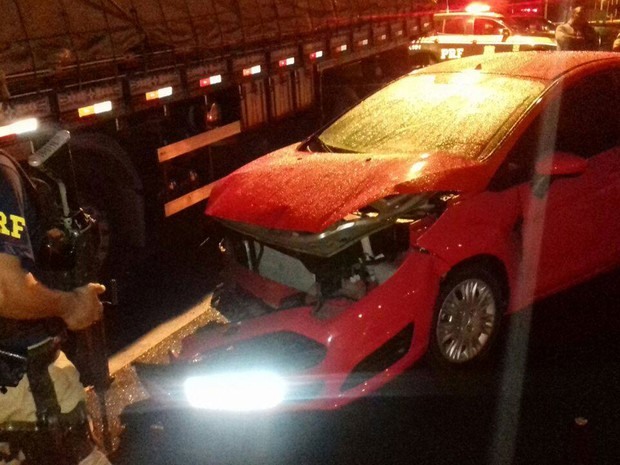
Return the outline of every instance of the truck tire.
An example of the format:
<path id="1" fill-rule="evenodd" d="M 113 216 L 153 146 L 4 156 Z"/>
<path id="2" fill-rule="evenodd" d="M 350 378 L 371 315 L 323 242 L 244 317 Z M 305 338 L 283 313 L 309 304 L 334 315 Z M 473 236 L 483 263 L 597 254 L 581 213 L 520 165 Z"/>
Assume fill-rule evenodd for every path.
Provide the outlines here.
<path id="1" fill-rule="evenodd" d="M 144 202 L 142 192 L 142 184 L 126 152 L 114 139 L 101 134 L 80 134 L 71 139 L 71 149 L 76 181 L 78 200 L 82 208 L 96 219 L 99 225 L 101 239 L 97 257 L 101 264 L 101 278 L 113 278 L 128 271 L 137 258 L 137 250 L 143 248 L 145 244 Z"/>

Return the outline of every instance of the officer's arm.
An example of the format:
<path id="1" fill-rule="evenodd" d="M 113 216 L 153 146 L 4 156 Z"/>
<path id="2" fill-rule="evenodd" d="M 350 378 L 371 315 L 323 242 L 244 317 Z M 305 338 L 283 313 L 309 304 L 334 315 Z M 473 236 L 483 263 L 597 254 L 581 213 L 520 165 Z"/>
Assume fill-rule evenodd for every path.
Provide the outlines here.
<path id="1" fill-rule="evenodd" d="M 82 329 L 90 325 L 101 317 L 102 307 L 97 295 L 105 291 L 104 287 L 98 284 L 91 284 L 78 288 L 71 292 L 66 292 L 50 289 L 37 281 L 32 274 L 27 272 L 23 269 L 19 258 L 8 254 L 0 253 L 0 316 L 7 318 L 26 320 L 53 317 L 62 318 L 67 324 L 69 328 L 75 330 Z"/>
<path id="2" fill-rule="evenodd" d="M 567 30 L 565 24 L 561 24 L 557 26 L 555 33 L 555 38 L 558 45 L 559 49 L 564 50 L 569 48 L 570 33 Z"/>

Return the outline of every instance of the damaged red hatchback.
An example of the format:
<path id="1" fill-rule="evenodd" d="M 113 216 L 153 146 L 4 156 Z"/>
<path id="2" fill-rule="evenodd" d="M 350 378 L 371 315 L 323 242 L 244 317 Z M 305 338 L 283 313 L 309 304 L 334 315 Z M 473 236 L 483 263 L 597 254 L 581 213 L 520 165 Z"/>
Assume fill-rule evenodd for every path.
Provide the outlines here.
<path id="1" fill-rule="evenodd" d="M 619 265 L 620 256 L 620 117 L 620 56 L 609 53 L 523 52 L 470 57 L 420 69 L 390 84 L 305 141 L 264 156 L 222 179 L 213 190 L 206 213 L 220 222 L 226 235 L 220 246 L 227 259 L 224 284 L 215 293 L 212 304 L 231 322 L 202 330 L 186 339 L 177 365 L 190 369 L 184 392 L 192 405 L 210 408 L 333 409 L 376 390 L 429 352 L 433 359 L 448 366 L 475 363 L 491 349 L 504 314 L 524 308 L 535 301 Z"/>

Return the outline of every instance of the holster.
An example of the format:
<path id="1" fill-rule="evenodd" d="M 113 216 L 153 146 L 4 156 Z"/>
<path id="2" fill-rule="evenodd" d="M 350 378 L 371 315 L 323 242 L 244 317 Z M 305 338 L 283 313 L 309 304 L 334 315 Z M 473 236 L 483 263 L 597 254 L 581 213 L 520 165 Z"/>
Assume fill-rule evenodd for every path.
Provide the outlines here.
<path id="1" fill-rule="evenodd" d="M 0 393 L 6 392 L 6 387 L 16 387 L 23 377 L 27 370 L 27 358 L 23 356 L 13 352 L 1 349 L 0 350 Z"/>
<path id="2" fill-rule="evenodd" d="M 85 404 L 81 402 L 70 413 L 62 414 L 48 368 L 57 358 L 60 347 L 60 338 L 48 338 L 39 344 L 29 347 L 26 359 L 26 370 L 36 409 L 37 422 L 33 423 L 29 422 L 11 422 L 0 425 L 0 441 L 10 442 L 13 450 L 23 450 L 29 463 L 38 464 L 77 464 L 92 451 L 93 446 L 90 440 Z"/>

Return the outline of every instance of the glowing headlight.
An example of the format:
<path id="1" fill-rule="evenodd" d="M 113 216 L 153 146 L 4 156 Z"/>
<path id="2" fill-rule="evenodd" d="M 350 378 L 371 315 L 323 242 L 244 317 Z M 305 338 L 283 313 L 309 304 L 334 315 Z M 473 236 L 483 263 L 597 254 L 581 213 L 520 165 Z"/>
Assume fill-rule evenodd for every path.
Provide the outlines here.
<path id="1" fill-rule="evenodd" d="M 262 371 L 254 371 L 242 373 L 231 373 L 200 376 L 188 378 L 183 385 L 186 397 L 192 407 L 207 409 L 237 411 L 263 410 L 275 407 L 283 401 L 286 393 L 286 383 L 281 377 L 273 373 Z"/>

